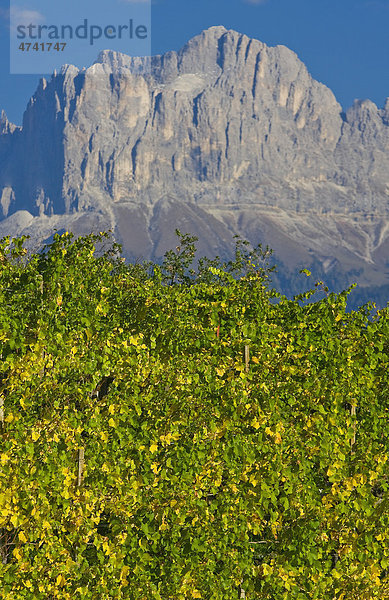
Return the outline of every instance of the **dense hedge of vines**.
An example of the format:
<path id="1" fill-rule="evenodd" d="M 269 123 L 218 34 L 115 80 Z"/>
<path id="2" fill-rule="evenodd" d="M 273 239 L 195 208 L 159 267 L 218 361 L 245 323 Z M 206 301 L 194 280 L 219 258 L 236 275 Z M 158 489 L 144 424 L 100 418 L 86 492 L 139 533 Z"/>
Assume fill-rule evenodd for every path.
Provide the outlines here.
<path id="1" fill-rule="evenodd" d="M 266 267 L 257 259 L 267 257 L 238 244 L 235 262 L 201 261 L 199 272 L 191 271 L 195 239 L 181 235 L 181 246 L 166 255 L 164 265 L 125 265 L 113 252 L 94 252 L 104 236 L 78 238 L 57 235 L 46 251 L 26 257 L 22 239 L 0 242 L 0 560 L 1 599 L 29 599 L 229 600 L 245 595 L 246 599 L 341 600 L 389 598 L 388 412 L 389 320 L 386 308 L 372 317 L 366 307 L 346 313 L 347 291 L 308 303 L 309 293 L 294 300 L 279 297 L 268 288 Z"/>

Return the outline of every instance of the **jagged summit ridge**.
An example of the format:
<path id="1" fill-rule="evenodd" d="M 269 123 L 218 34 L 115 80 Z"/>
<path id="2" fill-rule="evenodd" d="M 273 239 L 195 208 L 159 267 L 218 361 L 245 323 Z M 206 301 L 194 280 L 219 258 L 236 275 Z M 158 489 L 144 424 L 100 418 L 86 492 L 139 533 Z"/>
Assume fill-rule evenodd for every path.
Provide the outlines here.
<path id="1" fill-rule="evenodd" d="M 180 50 L 153 57 L 132 57 L 109 50 L 102 51 L 94 64 L 83 70 L 67 64 L 48 81 L 42 79 L 25 113 L 22 128 L 14 128 L 3 114 L 0 121 L 0 212 L 5 230 L 10 215 L 27 210 L 33 218 L 27 229 L 36 237 L 49 235 L 50 228 L 64 222 L 81 232 L 94 226 L 113 228 L 129 255 L 158 256 L 169 243 L 168 227 L 173 232 L 179 215 L 188 230 L 199 233 L 206 248 L 225 250 L 237 230 L 246 238 L 266 241 L 292 264 L 294 256 L 307 262 L 314 254 L 325 265 L 362 263 L 381 269 L 387 237 L 385 226 L 388 210 L 389 182 L 389 98 L 382 110 L 370 101 L 358 101 L 345 113 L 330 89 L 313 79 L 296 54 L 284 46 L 270 47 L 243 34 L 216 25 L 194 37 Z M 209 222 L 216 236 L 213 241 Z"/>

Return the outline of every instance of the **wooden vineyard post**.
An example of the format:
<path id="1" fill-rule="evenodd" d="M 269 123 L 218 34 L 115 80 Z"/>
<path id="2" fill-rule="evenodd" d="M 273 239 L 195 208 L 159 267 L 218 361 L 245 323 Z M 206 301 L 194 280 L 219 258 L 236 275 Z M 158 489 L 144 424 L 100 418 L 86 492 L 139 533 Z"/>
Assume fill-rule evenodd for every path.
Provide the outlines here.
<path id="1" fill-rule="evenodd" d="M 84 454 L 84 449 L 85 448 L 81 447 L 78 452 L 78 474 L 77 487 L 80 487 L 82 483 L 83 479 L 83 475 L 85 459 Z"/>
<path id="2" fill-rule="evenodd" d="M 6 565 L 8 562 L 8 548 L 7 550 L 8 542 L 8 534 L 5 528 L 0 528 L 0 554 L 1 564 Z"/>
<path id="3" fill-rule="evenodd" d="M 243 599 L 245 600 L 246 597 L 245 590 L 240 586 L 239 585 L 238 600 L 242 600 Z"/>
<path id="4" fill-rule="evenodd" d="M 351 442 L 351 448 L 353 454 L 354 452 L 353 447 L 355 443 L 356 439 L 356 422 L 354 422 L 353 429 L 353 436 Z M 351 407 L 351 416 L 354 417 L 356 416 L 356 407 L 357 406 L 353 405 Z"/>
<path id="5" fill-rule="evenodd" d="M 4 398 L 1 394 L 0 396 L 0 428 L 3 428 L 4 426 Z"/>
<path id="6" fill-rule="evenodd" d="M 244 350 L 245 370 L 246 373 L 250 372 L 249 371 L 250 353 L 250 349 L 249 345 L 245 345 Z M 245 590 L 240 586 L 239 585 L 238 599 L 241 600 L 245 600 L 246 598 Z"/>
<path id="7" fill-rule="evenodd" d="M 220 334 L 221 318 L 221 314 L 222 313 L 218 312 L 218 323 L 216 331 L 217 339 L 220 340 Z"/>
<path id="8" fill-rule="evenodd" d="M 245 368 L 246 374 L 249 370 L 250 352 L 249 346 L 247 345 L 245 345 L 244 353 L 245 359 Z"/>
<path id="9" fill-rule="evenodd" d="M 77 485 L 78 489 L 82 485 L 85 460 L 85 452 L 84 447 L 80 447 L 78 450 L 78 470 Z M 76 561 L 79 566 L 80 563 L 80 558 L 78 555 L 78 546 L 76 546 L 75 551 L 76 557 Z"/>
<path id="10" fill-rule="evenodd" d="M 44 282 L 43 277 L 41 274 L 40 286 L 41 302 L 41 306 L 43 312 L 43 300 L 44 286 Z M 42 362 L 42 368 L 39 373 L 40 377 L 42 377 L 43 378 L 45 374 L 44 361 L 45 356 L 45 352 L 43 349 L 41 354 Z"/>

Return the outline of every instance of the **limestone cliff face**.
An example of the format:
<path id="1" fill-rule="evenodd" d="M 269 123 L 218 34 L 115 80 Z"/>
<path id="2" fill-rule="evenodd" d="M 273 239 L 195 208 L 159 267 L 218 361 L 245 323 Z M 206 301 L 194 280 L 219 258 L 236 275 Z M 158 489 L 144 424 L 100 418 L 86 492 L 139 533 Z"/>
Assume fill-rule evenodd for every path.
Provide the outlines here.
<path id="1" fill-rule="evenodd" d="M 182 50 L 149 59 L 133 58 L 107 50 L 101 53 L 95 64 L 83 71 L 67 65 L 48 82 L 42 80 L 24 115 L 22 129 L 11 125 L 3 113 L 0 120 L 0 201 L 0 234 L 29 232 L 35 239 L 48 237 L 54 227 L 71 229 L 80 234 L 95 228 L 112 228 L 129 256 L 159 257 L 172 241 L 175 226 L 200 235 L 201 249 L 209 253 L 228 251 L 233 233 L 271 245 L 288 268 L 318 259 L 327 272 L 336 264 L 346 271 L 359 268 L 363 283 L 384 283 L 388 229 L 389 163 L 389 100 L 381 111 L 371 101 L 357 101 L 345 114 L 329 88 L 314 80 L 296 54 L 281 45 L 273 48 L 223 27 L 213 27 L 188 42 Z"/>

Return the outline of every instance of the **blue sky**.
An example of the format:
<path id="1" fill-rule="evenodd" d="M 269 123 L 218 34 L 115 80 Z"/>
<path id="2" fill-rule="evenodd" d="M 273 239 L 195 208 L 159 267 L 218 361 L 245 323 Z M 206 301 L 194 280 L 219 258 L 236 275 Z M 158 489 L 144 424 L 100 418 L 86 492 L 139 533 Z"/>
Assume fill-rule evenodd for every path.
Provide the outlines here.
<path id="1" fill-rule="evenodd" d="M 313 76 L 330 87 L 343 107 L 347 109 L 355 98 L 370 98 L 381 108 L 389 92 L 389 0 L 152 0 L 152 27 L 151 44 L 153 53 L 161 53 L 172 49 L 177 50 L 189 39 L 204 29 L 213 25 L 223 25 L 258 39 L 270 45 L 283 44 L 294 50 L 305 63 Z M 39 80 L 39 75 L 10 75 L 9 52 L 9 32 L 6 16 L 9 3 L 5 0 L 0 0 L 0 107 L 5 109 L 10 120 L 20 124 L 25 107 Z M 98 0 L 78 0 L 85 8 L 86 14 L 106 13 L 109 20 L 113 18 L 113 2 L 102 2 Z M 34 8 L 34 0 L 17 0 L 24 9 Z M 131 0 L 119 0 L 122 4 L 120 10 L 131 9 Z M 63 0 L 49 0 L 59 6 L 67 6 Z"/>

